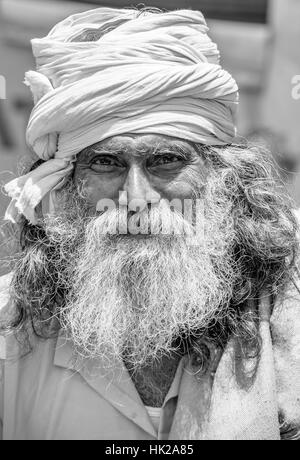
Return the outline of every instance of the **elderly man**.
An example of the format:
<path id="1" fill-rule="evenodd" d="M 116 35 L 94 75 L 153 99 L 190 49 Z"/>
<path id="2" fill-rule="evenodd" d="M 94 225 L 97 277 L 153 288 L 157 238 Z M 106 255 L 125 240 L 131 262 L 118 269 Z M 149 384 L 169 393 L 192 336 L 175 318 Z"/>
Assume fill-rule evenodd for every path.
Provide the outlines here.
<path id="1" fill-rule="evenodd" d="M 185 10 L 164 13 L 154 9 L 141 10 L 101 8 L 71 16 L 54 27 L 47 37 L 31 41 L 38 69 L 25 75 L 33 94 L 35 105 L 28 124 L 27 143 L 40 159 L 23 175 L 4 187 L 12 199 L 5 218 L 19 224 L 21 252 L 13 272 L 2 279 L 2 369 L 0 414 L 4 439 L 274 439 L 299 437 L 300 328 L 296 260 L 298 250 L 296 221 L 288 201 L 276 182 L 269 156 L 255 147 L 235 144 L 235 114 L 238 98 L 236 82 L 218 63 L 218 50 L 208 36 L 206 23 L 200 12 Z"/>

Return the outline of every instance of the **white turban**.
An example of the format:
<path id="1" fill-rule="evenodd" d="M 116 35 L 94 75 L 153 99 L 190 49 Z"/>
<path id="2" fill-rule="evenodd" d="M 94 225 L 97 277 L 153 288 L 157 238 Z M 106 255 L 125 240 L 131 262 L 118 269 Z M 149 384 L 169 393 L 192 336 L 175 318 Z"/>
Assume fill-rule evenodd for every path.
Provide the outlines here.
<path id="1" fill-rule="evenodd" d="M 219 64 L 219 51 L 207 34 L 208 29 L 203 15 L 199 11 L 181 10 L 159 14 L 138 15 L 135 9 L 123 9 L 99 8 L 73 15 L 56 25 L 46 37 L 32 40 L 33 53 L 36 59 L 37 72 L 27 71 L 25 81 L 31 88 L 35 105 L 28 124 L 26 136 L 27 143 L 45 163 L 26 175 L 15 179 L 6 185 L 5 190 L 13 198 L 4 218 L 16 221 L 18 214 L 22 214 L 33 223 L 36 223 L 35 208 L 42 199 L 48 196 L 53 207 L 55 203 L 55 191 L 62 187 L 72 169 L 77 154 L 85 148 L 111 136 L 127 133 L 153 133 L 166 135 L 208 145 L 223 145 L 231 143 L 236 134 L 235 115 L 238 102 L 238 89 L 235 81 Z M 83 34 L 88 35 L 94 31 L 103 35 L 96 41 L 76 41 Z"/>

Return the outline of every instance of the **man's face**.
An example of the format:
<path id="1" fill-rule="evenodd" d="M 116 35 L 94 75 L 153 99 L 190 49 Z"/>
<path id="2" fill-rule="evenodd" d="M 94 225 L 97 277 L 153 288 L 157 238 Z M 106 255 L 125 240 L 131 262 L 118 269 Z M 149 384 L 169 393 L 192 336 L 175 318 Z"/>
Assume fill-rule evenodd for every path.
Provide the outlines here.
<path id="1" fill-rule="evenodd" d="M 171 201 L 175 199 L 183 200 L 193 198 L 195 187 L 200 190 L 206 180 L 207 170 L 204 161 L 189 142 L 169 137 L 154 134 L 146 135 L 135 135 L 127 134 L 113 137 L 105 140 L 83 151 L 78 155 L 74 175 L 74 181 L 76 185 L 81 185 L 81 191 L 90 207 L 95 209 L 99 200 L 108 199 L 118 205 L 120 192 L 126 192 L 128 203 L 134 200 L 141 200 L 145 203 L 158 203 L 162 199 Z"/>
<path id="2" fill-rule="evenodd" d="M 90 357 L 100 357 L 111 362 L 113 357 L 121 358 L 125 355 L 133 369 L 172 351 L 174 343 L 206 327 L 221 314 L 231 298 L 235 277 L 231 249 L 234 233 L 230 212 L 232 203 L 218 191 L 214 194 L 214 181 L 218 179 L 207 166 L 195 148 L 188 142 L 158 135 L 121 135 L 104 141 L 85 150 L 79 155 L 73 178 L 75 190 L 66 190 L 65 215 L 62 211 L 57 221 L 50 222 L 47 231 L 54 241 L 60 240 L 59 254 L 69 265 L 69 290 L 61 317 L 61 323 L 70 334 L 75 345 L 81 354 Z M 126 191 L 129 207 L 132 200 L 141 200 L 152 205 L 125 215 L 126 221 L 135 218 L 140 223 L 148 214 L 147 231 L 152 236 L 129 238 L 117 229 L 123 205 L 119 201 L 119 193 Z M 186 214 L 167 204 L 175 199 L 201 202 L 200 215 L 203 231 L 195 233 L 192 245 L 184 229 L 195 230 L 195 220 L 187 220 Z M 114 208 L 99 212 L 97 205 L 103 199 L 113 201 Z M 163 223 L 166 213 L 171 232 L 165 234 Z"/>

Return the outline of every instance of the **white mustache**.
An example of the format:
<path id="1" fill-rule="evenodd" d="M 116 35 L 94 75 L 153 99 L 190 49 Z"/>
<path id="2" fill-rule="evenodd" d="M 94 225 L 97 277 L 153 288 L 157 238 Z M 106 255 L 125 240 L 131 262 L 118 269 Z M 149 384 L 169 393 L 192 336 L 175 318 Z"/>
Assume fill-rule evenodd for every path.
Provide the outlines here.
<path id="1" fill-rule="evenodd" d="M 190 237 L 195 234 L 195 227 L 192 212 L 189 213 L 189 220 L 177 209 L 171 209 L 169 205 L 165 200 L 161 200 L 160 203 L 154 206 L 144 206 L 142 210 L 134 211 L 124 205 L 117 208 L 110 208 L 106 210 L 99 211 L 98 207 L 99 214 L 95 223 L 97 227 L 98 234 L 124 235 L 128 234 L 133 235 L 182 235 Z M 203 220 L 203 213 L 201 213 L 200 219 Z"/>

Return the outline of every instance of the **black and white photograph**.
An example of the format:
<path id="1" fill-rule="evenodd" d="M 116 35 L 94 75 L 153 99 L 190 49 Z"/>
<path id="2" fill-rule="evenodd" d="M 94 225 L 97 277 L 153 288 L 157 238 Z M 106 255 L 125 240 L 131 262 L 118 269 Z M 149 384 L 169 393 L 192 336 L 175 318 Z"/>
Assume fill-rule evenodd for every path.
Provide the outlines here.
<path id="1" fill-rule="evenodd" d="M 0 440 L 101 440 L 100 454 L 106 456 L 152 457 L 169 455 L 200 458 L 204 451 L 199 441 L 246 440 L 300 440 L 300 0 L 149 0 L 144 3 L 125 0 L 0 0 Z"/>

